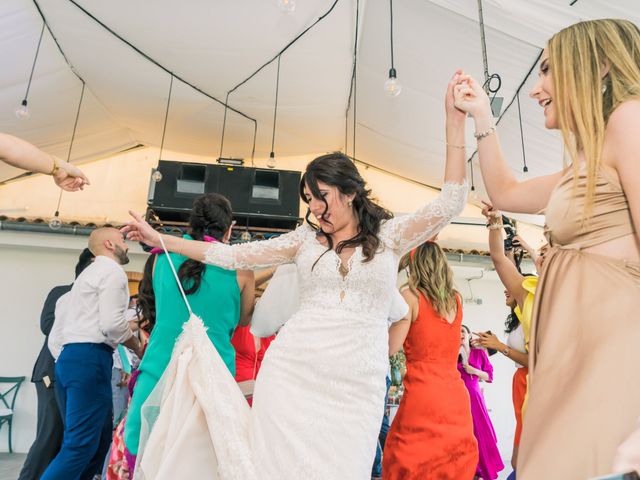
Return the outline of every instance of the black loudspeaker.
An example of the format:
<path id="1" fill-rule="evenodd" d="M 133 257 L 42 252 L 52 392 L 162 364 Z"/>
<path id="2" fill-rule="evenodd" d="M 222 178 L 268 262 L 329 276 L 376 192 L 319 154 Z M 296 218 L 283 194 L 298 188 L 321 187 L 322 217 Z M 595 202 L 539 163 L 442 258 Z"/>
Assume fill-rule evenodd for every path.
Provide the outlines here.
<path id="1" fill-rule="evenodd" d="M 187 223 L 194 198 L 206 193 L 218 193 L 228 198 L 231 203 L 235 219 L 239 227 L 293 230 L 301 220 L 299 216 L 300 201 L 299 194 L 300 172 L 257 168 L 189 163 L 161 160 L 157 170 L 160 174 L 153 174 L 150 183 L 148 201 L 148 206 L 163 223 Z"/>

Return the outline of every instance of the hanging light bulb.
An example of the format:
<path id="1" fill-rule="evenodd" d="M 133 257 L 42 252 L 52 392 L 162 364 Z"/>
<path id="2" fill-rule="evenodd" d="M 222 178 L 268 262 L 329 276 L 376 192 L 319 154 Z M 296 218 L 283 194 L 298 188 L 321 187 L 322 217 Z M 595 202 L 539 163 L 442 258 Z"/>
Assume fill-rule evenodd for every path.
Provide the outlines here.
<path id="1" fill-rule="evenodd" d="M 277 2 L 278 9 L 284 13 L 291 13 L 295 10 L 296 6 L 296 4 L 295 0 L 277 0 L 276 4 Z"/>
<path id="2" fill-rule="evenodd" d="M 394 65 L 394 51 L 393 18 L 393 0 L 389 0 L 390 14 L 390 58 L 391 62 L 388 78 L 384 84 L 384 89 L 387 94 L 392 97 L 396 97 L 401 93 L 402 87 L 397 80 L 397 72 Z"/>
<path id="3" fill-rule="evenodd" d="M 59 230 L 62 226 L 62 222 L 59 217 L 59 213 L 60 212 L 56 211 L 54 217 L 50 220 L 48 224 L 50 229 L 55 230 Z"/>
<path id="4" fill-rule="evenodd" d="M 269 158 L 267 161 L 267 167 L 271 169 L 274 169 L 276 166 L 276 161 L 274 152 L 272 151 L 270 154 Z"/>
<path id="5" fill-rule="evenodd" d="M 15 110 L 15 114 L 18 119 L 22 120 L 26 120 L 30 118 L 30 111 L 27 105 L 27 99 L 23 99 L 21 103 Z"/>
<path id="6" fill-rule="evenodd" d="M 162 182 L 163 177 L 162 173 L 159 170 L 155 169 L 154 170 L 151 176 L 151 177 L 154 182 L 159 183 L 161 180 Z"/>
<path id="7" fill-rule="evenodd" d="M 384 89 L 389 96 L 394 97 L 398 96 L 401 92 L 402 88 L 401 84 L 398 81 L 396 77 L 397 73 L 394 67 L 389 70 L 389 77 L 384 84 Z"/>
<path id="8" fill-rule="evenodd" d="M 240 239 L 243 242 L 247 242 L 251 241 L 252 237 L 248 229 L 241 234 Z"/>
<path id="9" fill-rule="evenodd" d="M 27 101 L 38 56 L 46 24 L 43 22 L 41 31 L 38 42 L 37 47 L 30 74 L 24 98 L 19 106 L 14 111 L 17 118 L 21 120 L 26 120 L 30 118 L 30 112 L 27 105 Z"/>

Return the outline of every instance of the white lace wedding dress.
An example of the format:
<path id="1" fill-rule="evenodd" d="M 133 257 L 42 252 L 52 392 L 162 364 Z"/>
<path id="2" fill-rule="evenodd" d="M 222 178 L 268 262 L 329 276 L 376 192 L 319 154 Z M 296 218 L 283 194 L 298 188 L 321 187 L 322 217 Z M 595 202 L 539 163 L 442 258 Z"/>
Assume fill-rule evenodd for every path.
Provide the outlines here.
<path id="1" fill-rule="evenodd" d="M 397 266 L 400 256 L 439 232 L 466 204 L 467 184 L 446 183 L 437 199 L 412 214 L 391 219 L 381 226 L 380 236 L 383 245 L 371 261 L 364 263 L 361 248 L 357 248 L 349 261 L 346 276 L 340 273 L 340 260 L 337 254 L 319 243 L 312 228 L 305 224 L 292 232 L 270 240 L 234 245 L 213 243 L 206 254 L 206 262 L 230 269 L 254 269 L 294 262 L 299 272 L 300 308 L 284 325 L 266 353 L 254 390 L 253 409 L 249 408 L 232 377 L 206 335 L 202 323 L 193 314 L 175 347 L 171 362 L 159 385 L 143 408 L 143 418 L 149 423 L 143 432 L 135 479 L 310 480 L 364 480 L 370 477 L 382 415 L 388 359 L 387 317 L 397 276 Z"/>

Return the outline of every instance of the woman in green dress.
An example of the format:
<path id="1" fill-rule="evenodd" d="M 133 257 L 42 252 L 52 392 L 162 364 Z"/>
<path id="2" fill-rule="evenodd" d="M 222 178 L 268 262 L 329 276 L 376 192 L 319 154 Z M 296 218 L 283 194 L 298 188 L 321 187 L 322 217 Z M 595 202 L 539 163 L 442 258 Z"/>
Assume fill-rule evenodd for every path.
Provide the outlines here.
<path id="1" fill-rule="evenodd" d="M 204 264 L 175 253 L 169 253 L 194 313 L 202 319 L 207 329 L 207 335 L 233 376 L 235 372 L 235 351 L 231 343 L 231 338 L 237 325 L 244 326 L 249 324 L 254 302 L 254 272 L 226 270 L 215 266 Z M 189 314 L 171 270 L 168 259 L 164 253 L 157 253 L 152 275 L 153 297 L 143 296 L 139 302 L 154 303 L 155 309 L 155 324 L 139 369 L 139 373 L 129 408 L 124 433 L 125 444 L 129 454 L 134 456 L 138 453 L 141 425 L 141 407 L 160 379 L 170 360 L 173 348 L 185 322 L 189 319 Z M 218 194 L 205 194 L 194 201 L 190 221 L 190 233 L 183 238 L 228 243 L 232 225 L 232 212 L 230 203 L 225 197 Z"/>

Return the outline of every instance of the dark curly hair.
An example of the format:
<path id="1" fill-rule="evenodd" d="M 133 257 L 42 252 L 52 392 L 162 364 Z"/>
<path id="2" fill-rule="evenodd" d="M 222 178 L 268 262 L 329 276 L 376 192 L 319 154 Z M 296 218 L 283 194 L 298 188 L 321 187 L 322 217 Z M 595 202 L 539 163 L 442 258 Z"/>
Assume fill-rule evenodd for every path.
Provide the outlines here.
<path id="1" fill-rule="evenodd" d="M 205 235 L 221 241 L 232 224 L 233 213 L 229 199 L 217 193 L 209 193 L 196 198 L 193 204 L 189 222 L 190 226 L 189 233 L 194 240 L 204 240 Z M 179 267 L 178 276 L 187 295 L 197 292 L 201 284 L 202 275 L 205 271 L 206 265 L 200 261 L 188 259 Z"/>
<path id="2" fill-rule="evenodd" d="M 505 321 L 505 333 L 509 334 L 510 333 L 517 329 L 520 324 L 520 322 L 515 313 L 515 307 L 510 309 L 511 310 Z"/>
<path id="3" fill-rule="evenodd" d="M 156 255 L 153 254 L 148 257 L 143 269 L 143 275 L 138 288 L 138 301 L 136 309 L 138 316 L 149 322 L 145 330 L 150 332 L 155 324 L 156 316 L 155 294 L 153 288 L 153 269 L 155 262 Z"/>
<path id="4" fill-rule="evenodd" d="M 94 261 L 95 257 L 93 253 L 88 248 L 84 248 L 79 257 L 78 261 L 75 267 L 75 278 L 77 279 L 80 274 Z"/>
<path id="5" fill-rule="evenodd" d="M 330 186 L 336 187 L 341 194 L 348 195 L 355 194 L 353 201 L 353 208 L 358 221 L 358 232 L 354 237 L 340 242 L 334 250 L 339 254 L 344 248 L 361 246 L 365 262 L 371 261 L 381 245 L 381 241 L 378 235 L 382 222 L 393 217 L 392 213 L 374 202 L 371 196 L 371 190 L 366 188 L 366 183 L 352 161 L 344 154 L 337 152 L 324 155 L 315 159 L 308 164 L 300 182 L 300 196 L 303 202 L 308 203 L 305 193 L 305 184 L 309 188 L 313 196 L 325 202 L 325 213 L 328 208 L 328 204 L 322 195 L 318 186 L 318 182 L 322 182 Z M 327 252 L 334 248 L 332 237 L 324 232 L 310 220 L 311 213 L 308 208 L 305 218 L 307 222 L 317 231 L 325 236 L 328 246 Z"/>
<path id="6" fill-rule="evenodd" d="M 233 215 L 230 202 L 226 197 L 215 193 L 209 193 L 195 199 L 193 204 L 189 223 L 190 227 L 189 233 L 194 240 L 203 240 L 205 235 L 221 241 L 231 225 Z M 156 317 L 155 294 L 153 287 L 153 267 L 155 263 L 155 255 L 150 255 L 145 265 L 139 288 L 139 295 L 138 308 L 141 315 L 153 325 Z M 206 267 L 204 263 L 188 258 L 180 267 L 178 271 L 178 276 L 187 295 L 193 294 L 200 288 L 202 277 Z"/>
<path id="7" fill-rule="evenodd" d="M 510 313 L 506 318 L 505 325 L 505 333 L 508 334 L 517 329 L 520 324 L 520 320 L 518 318 L 515 313 L 515 307 L 512 307 Z M 521 275 L 524 277 L 536 276 L 530 273 L 526 273 Z"/>

